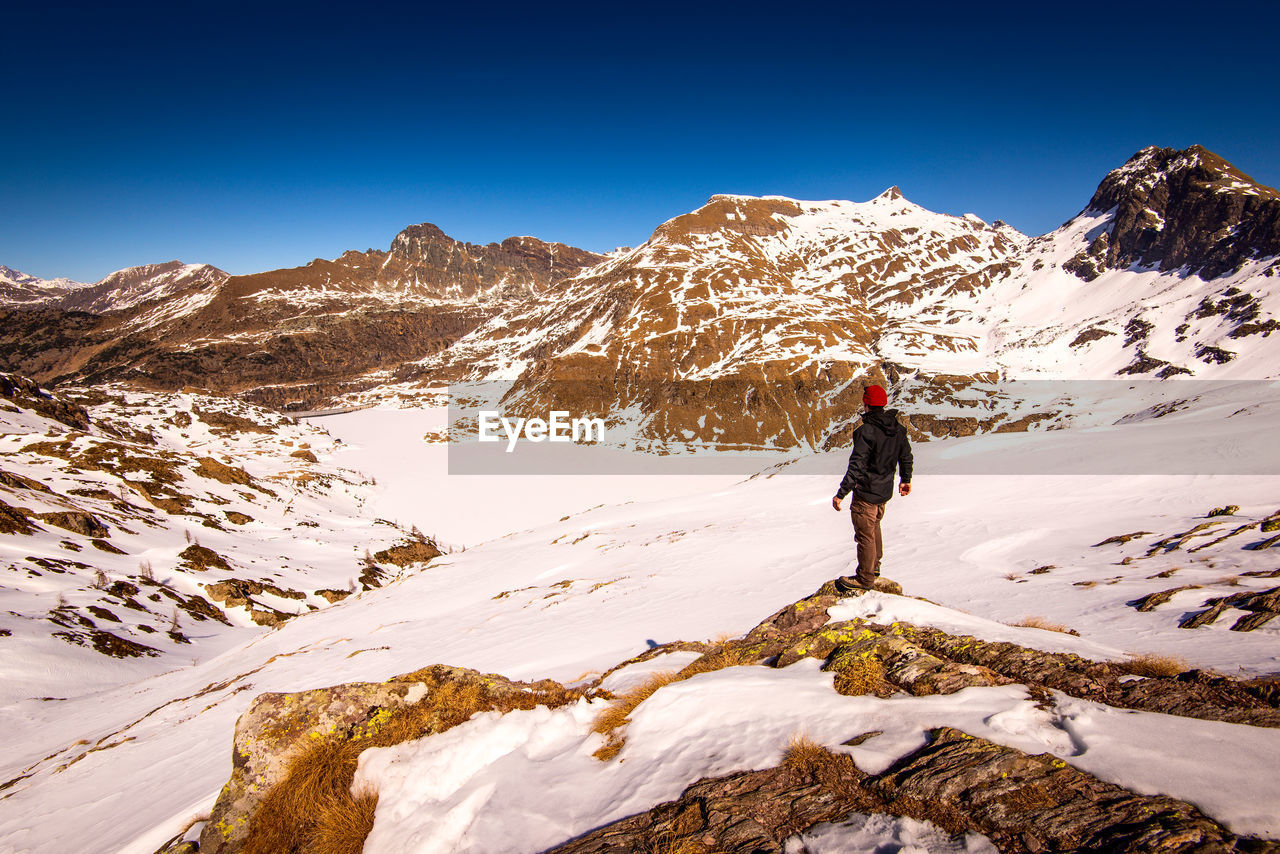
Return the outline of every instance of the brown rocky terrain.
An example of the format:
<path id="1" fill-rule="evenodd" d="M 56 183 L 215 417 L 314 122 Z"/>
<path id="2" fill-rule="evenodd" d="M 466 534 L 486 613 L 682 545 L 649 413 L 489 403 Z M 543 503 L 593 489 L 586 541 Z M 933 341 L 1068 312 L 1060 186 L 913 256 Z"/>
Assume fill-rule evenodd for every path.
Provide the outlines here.
<path id="1" fill-rule="evenodd" d="M 514 299 L 545 292 L 560 278 L 602 260 L 600 255 L 524 236 L 482 246 L 452 240 L 433 224 L 420 224 L 401 231 L 388 250 L 350 251 L 331 261 L 319 259 L 301 267 L 231 278 L 209 267 L 179 278 L 172 264 L 132 269 L 57 301 L 1 308 L 0 365 L 47 383 L 127 380 L 147 389 L 176 390 L 188 385 L 244 396 L 275 407 L 309 408 L 336 394 L 360 386 L 359 377 L 441 351 Z M 171 276 L 161 288 L 154 282 L 167 271 Z"/>
<path id="2" fill-rule="evenodd" d="M 630 425 L 639 438 L 710 443 L 725 447 L 820 445 L 831 429 L 857 412 L 863 382 L 887 383 L 904 375 L 924 385 L 968 383 L 981 372 L 975 313 L 965 303 L 1007 274 L 1025 238 L 1006 225 L 928 213 L 893 188 L 867 204 L 716 195 L 700 210 L 663 223 L 646 243 L 569 281 L 562 299 L 526 305 L 475 331 L 422 369 L 433 374 L 478 381 L 511 374 L 511 366 L 526 366 L 513 386 L 520 414 L 562 407 L 575 412 L 640 412 L 640 422 Z M 921 358 L 973 368 L 959 375 L 926 366 Z"/>

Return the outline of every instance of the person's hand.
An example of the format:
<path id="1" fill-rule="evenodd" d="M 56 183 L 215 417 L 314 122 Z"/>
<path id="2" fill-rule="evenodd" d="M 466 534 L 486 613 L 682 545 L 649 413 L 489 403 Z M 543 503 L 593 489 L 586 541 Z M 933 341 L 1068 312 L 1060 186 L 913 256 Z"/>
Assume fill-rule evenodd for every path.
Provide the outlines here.
<path id="1" fill-rule="evenodd" d="M 905 496 L 911 493 L 911 483 L 901 483 L 899 486 L 899 492 L 900 496 Z"/>
<path id="2" fill-rule="evenodd" d="M 838 511 L 842 510 L 842 503 L 843 499 L 837 496 L 833 496 L 832 501 L 832 505 L 835 510 Z"/>

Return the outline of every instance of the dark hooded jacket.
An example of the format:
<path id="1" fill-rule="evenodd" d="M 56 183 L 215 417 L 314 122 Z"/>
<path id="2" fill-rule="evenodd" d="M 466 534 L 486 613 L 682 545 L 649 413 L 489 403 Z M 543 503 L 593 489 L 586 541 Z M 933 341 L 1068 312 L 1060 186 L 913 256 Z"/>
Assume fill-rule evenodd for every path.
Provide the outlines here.
<path id="1" fill-rule="evenodd" d="M 862 423 L 854 432 L 852 449 L 847 470 L 836 494 L 840 499 L 852 492 L 856 499 L 875 504 L 887 502 L 893 494 L 895 466 L 902 483 L 910 483 L 912 475 L 913 458 L 906 430 L 897 420 L 897 410 L 871 406 L 863 416 Z"/>

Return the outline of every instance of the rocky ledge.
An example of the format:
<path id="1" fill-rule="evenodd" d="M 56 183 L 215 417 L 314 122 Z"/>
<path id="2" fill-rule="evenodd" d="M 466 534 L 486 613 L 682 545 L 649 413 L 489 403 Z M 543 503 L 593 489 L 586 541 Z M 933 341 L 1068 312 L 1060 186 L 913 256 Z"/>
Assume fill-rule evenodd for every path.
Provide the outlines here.
<path id="1" fill-rule="evenodd" d="M 1096 661 L 902 623 L 880 624 L 862 619 L 832 621 L 827 610 L 842 599 L 831 584 L 775 613 L 743 637 L 714 643 L 678 642 L 655 647 L 583 685 L 568 688 L 551 681 L 520 683 L 498 676 L 438 664 L 383 683 L 360 683 L 258 698 L 237 724 L 233 754 L 234 772 L 201 836 L 199 851 L 231 854 L 244 850 L 307 851 L 315 828 L 283 816 L 300 754 L 320 742 L 349 753 L 334 790 L 346 797 L 359 750 L 435 734 L 468 719 L 473 711 L 561 705 L 583 699 L 612 698 L 599 687 L 610 672 L 678 650 L 702 653 L 673 679 L 733 666 L 786 667 L 808 657 L 822 662 L 841 694 L 885 697 L 951 694 L 970 687 L 1022 684 L 1045 709 L 1054 708 L 1056 692 L 1114 706 L 1266 727 L 1280 727 L 1280 697 L 1261 683 L 1195 671 L 1139 678 L 1133 663 Z M 951 834 L 980 833 L 1005 852 L 1080 851 L 1280 851 L 1280 842 L 1239 837 L 1190 804 L 1165 795 L 1138 793 L 1102 780 L 1048 754 L 1032 755 L 945 726 L 931 730 L 927 743 L 877 775 L 861 771 L 850 756 L 797 740 L 779 766 L 695 782 L 676 800 L 600 828 L 550 850 L 563 854 L 612 851 L 784 852 L 784 841 L 816 825 L 864 813 L 925 819 Z M 896 583 L 881 580 L 881 593 L 901 594 Z M 365 833 L 373 822 L 373 805 L 365 804 Z M 847 742 L 854 745 L 877 733 L 866 733 Z"/>

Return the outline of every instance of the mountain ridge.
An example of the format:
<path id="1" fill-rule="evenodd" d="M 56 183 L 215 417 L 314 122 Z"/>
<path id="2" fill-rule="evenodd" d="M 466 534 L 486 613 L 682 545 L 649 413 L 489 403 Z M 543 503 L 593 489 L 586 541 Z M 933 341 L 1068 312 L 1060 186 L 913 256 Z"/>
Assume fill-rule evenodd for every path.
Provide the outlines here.
<path id="1" fill-rule="evenodd" d="M 735 446 L 825 446 L 845 440 L 861 382 L 890 384 L 919 409 L 977 383 L 1020 378 L 1264 378 L 1280 360 L 1269 334 L 1279 328 L 1280 194 L 1198 145 L 1182 151 L 1149 146 L 1106 175 L 1080 213 L 1054 232 L 1029 238 L 1003 222 L 927 211 L 892 186 L 867 202 L 809 202 L 778 196 L 713 195 L 704 206 L 660 223 L 642 246 L 603 255 L 523 236 L 481 246 L 454 240 L 431 222 L 407 226 L 382 250 L 353 251 L 293 268 L 235 277 L 102 319 L 72 312 L 19 316 L 0 347 L 3 366 L 46 382 L 123 380 L 162 390 L 197 385 L 285 409 L 314 409 L 384 399 L 457 382 L 512 382 L 523 405 L 639 412 L 632 426 L 644 439 Z M 1013 424 L 986 404 L 978 419 L 919 412 L 918 438 Z M 720 406 L 731 396 L 750 394 L 757 402 L 746 409 Z"/>

